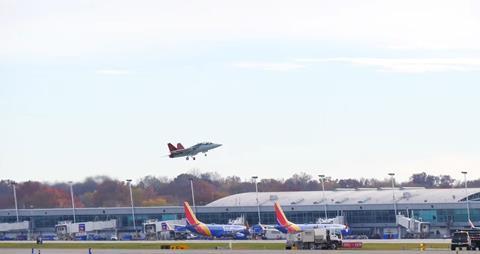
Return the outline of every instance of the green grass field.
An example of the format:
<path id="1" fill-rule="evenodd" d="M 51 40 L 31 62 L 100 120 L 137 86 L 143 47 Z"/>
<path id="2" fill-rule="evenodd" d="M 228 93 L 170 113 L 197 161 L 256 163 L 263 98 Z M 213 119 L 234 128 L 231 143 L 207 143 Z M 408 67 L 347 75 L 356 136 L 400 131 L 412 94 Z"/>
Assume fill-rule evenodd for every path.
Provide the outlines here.
<path id="1" fill-rule="evenodd" d="M 420 244 L 412 243 L 364 243 L 362 249 L 365 250 L 420 250 Z M 430 244 L 425 244 L 425 248 L 428 250 L 429 249 L 449 249 L 450 245 L 446 243 L 434 243 Z"/>
<path id="2" fill-rule="evenodd" d="M 45 243 L 41 245 L 38 245 L 34 243 L 0 243 L 0 248 L 24 248 L 29 249 L 42 247 L 40 248 L 67 249 L 83 249 L 87 248 L 100 249 L 161 249 L 163 245 L 186 246 L 190 249 L 216 249 L 218 248 L 225 249 L 229 248 L 229 242 L 221 243 L 182 243 L 182 242 L 170 244 L 162 243 L 140 243 L 130 242 L 108 243 L 93 243 L 89 244 L 83 243 Z M 232 249 L 283 249 L 285 245 L 281 243 L 232 243 Z"/>
<path id="3" fill-rule="evenodd" d="M 49 248 L 58 249 L 84 249 L 88 248 L 97 249 L 161 249 L 163 245 L 169 245 L 164 243 L 141 243 L 129 242 L 107 243 L 74 243 L 76 242 L 68 243 L 54 243 L 50 242 L 42 245 L 38 245 L 34 243 L 0 243 L 0 248 L 21 248 L 28 249 L 41 247 L 43 249 Z M 363 245 L 362 250 L 420 250 L 420 244 L 407 243 L 367 243 Z M 279 250 L 284 249 L 285 244 L 281 243 L 267 243 L 269 242 L 247 243 L 235 242 L 231 244 L 233 249 L 243 249 L 247 250 L 252 249 L 261 250 L 265 249 L 272 250 Z M 211 243 L 207 242 L 203 243 L 185 243 L 179 242 L 170 245 L 186 246 L 190 249 L 216 249 L 218 248 L 225 249 L 229 248 L 229 242 L 221 243 Z M 439 244 L 426 244 L 426 249 L 449 249 L 449 244 Z"/>

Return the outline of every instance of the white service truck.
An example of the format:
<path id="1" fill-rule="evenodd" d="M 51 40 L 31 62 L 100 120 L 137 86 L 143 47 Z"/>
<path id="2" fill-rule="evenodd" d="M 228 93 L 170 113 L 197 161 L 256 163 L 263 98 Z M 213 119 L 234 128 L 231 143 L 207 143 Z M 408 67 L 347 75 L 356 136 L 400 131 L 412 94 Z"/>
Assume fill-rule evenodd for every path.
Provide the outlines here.
<path id="1" fill-rule="evenodd" d="M 334 230 L 329 229 L 325 228 L 318 228 L 314 229 L 308 230 L 298 233 L 294 234 L 287 234 L 286 249 L 336 249 L 342 246 L 342 235 Z"/>

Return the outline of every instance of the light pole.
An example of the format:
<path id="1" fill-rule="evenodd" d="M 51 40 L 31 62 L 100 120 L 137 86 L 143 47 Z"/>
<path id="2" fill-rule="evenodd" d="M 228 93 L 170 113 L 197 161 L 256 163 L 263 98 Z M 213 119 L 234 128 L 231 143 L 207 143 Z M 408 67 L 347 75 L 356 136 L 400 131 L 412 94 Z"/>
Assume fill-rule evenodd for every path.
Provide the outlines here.
<path id="1" fill-rule="evenodd" d="M 470 214 L 469 205 L 468 189 L 467 182 L 467 171 L 463 171 L 461 172 L 464 176 L 465 190 L 466 199 L 467 213 L 467 223 L 470 224 L 471 224 Z"/>
<path id="2" fill-rule="evenodd" d="M 16 192 L 16 183 L 12 181 L 11 183 L 13 190 L 14 199 L 16 214 L 16 219 L 18 223 L 19 221 L 19 219 L 18 206 Z"/>
<path id="3" fill-rule="evenodd" d="M 258 218 L 258 224 L 261 225 L 261 221 L 260 208 L 259 201 L 258 188 L 258 184 L 257 182 L 258 176 L 252 176 L 252 180 L 253 179 L 255 183 L 256 199 L 257 206 Z"/>
<path id="4" fill-rule="evenodd" d="M 188 179 L 190 180 L 191 191 L 192 199 L 192 203 L 195 213 L 197 213 L 196 209 L 195 200 L 194 192 L 193 183 L 193 178 Z"/>
<path id="5" fill-rule="evenodd" d="M 72 208 L 73 218 L 73 222 L 76 223 L 76 217 L 75 208 L 74 201 L 73 186 L 73 182 L 71 181 L 69 181 L 70 189 L 71 198 Z"/>
<path id="6" fill-rule="evenodd" d="M 387 174 L 391 177 L 392 187 L 392 197 L 394 209 L 394 212 L 395 224 L 397 224 L 397 208 L 395 196 L 395 181 L 394 179 L 395 173 L 389 173 Z M 399 226 L 397 228 L 398 236 L 399 240 L 401 237 L 401 230 Z"/>
<path id="7" fill-rule="evenodd" d="M 395 197 L 395 191 L 394 187 L 395 189 L 394 179 L 395 173 L 390 173 L 387 175 L 391 176 L 392 188 L 392 197 L 394 209 L 395 217 L 397 214 L 397 207 Z"/>
<path id="8" fill-rule="evenodd" d="M 133 226 L 134 232 L 136 232 L 136 230 L 135 215 L 134 208 L 133 197 L 131 183 L 132 180 L 130 179 L 128 179 L 126 180 L 129 186 L 130 195 L 131 203 L 132 214 Z"/>
<path id="9" fill-rule="evenodd" d="M 324 204 L 325 220 L 325 222 L 328 218 L 327 211 L 327 203 L 325 197 L 325 192 L 324 183 L 325 175 L 319 175 L 317 176 L 321 179 L 320 180 L 322 187 L 322 199 Z"/>

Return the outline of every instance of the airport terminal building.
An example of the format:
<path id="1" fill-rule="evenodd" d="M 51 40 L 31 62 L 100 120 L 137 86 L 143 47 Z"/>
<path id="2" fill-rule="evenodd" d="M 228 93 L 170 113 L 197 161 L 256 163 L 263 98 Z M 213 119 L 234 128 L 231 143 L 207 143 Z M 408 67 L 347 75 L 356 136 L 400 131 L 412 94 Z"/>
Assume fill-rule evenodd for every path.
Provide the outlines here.
<path id="1" fill-rule="evenodd" d="M 288 219 L 295 223 L 316 223 L 319 218 L 325 218 L 325 208 L 329 218 L 339 218 L 350 227 L 352 234 L 359 235 L 365 235 L 371 238 L 385 238 L 400 233 L 402 237 L 413 237 L 415 230 L 409 227 L 415 223 L 427 226 L 421 237 L 439 238 L 449 236 L 452 231 L 469 226 L 467 212 L 467 199 L 465 189 L 435 189 L 413 188 L 398 188 L 393 191 L 389 188 L 373 189 L 339 189 L 331 191 L 271 192 L 258 192 L 261 224 L 276 224 L 273 204 L 278 201 L 283 208 Z M 206 223 L 226 223 L 230 220 L 243 216 L 250 225 L 258 223 L 257 196 L 255 192 L 250 192 L 228 196 L 215 201 L 207 205 L 196 207 L 197 218 Z M 73 209 L 61 208 L 63 209 L 19 209 L 19 221 L 29 221 L 31 232 L 53 232 L 56 224 L 60 221 L 73 220 Z M 115 207 L 113 208 L 75 208 L 76 221 L 102 221 L 116 219 L 118 232 L 133 231 L 132 211 L 131 207 Z M 135 224 L 138 228 L 148 219 L 168 220 L 176 220 L 184 217 L 183 206 L 166 206 L 164 207 L 135 207 Z M 470 188 L 468 197 L 471 220 L 475 225 L 480 226 L 480 188 Z M 16 211 L 12 209 L 0 210 L 0 223 L 16 222 Z M 395 217 L 395 208 L 399 215 Z"/>

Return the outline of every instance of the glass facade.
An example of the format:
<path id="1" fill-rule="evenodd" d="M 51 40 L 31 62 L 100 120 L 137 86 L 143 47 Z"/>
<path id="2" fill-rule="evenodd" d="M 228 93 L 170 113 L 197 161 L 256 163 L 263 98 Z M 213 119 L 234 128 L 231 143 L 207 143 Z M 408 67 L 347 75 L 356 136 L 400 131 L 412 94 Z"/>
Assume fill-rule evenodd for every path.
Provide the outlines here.
<path id="1" fill-rule="evenodd" d="M 445 223 L 464 222 L 464 223 L 468 222 L 468 217 L 466 209 L 431 209 L 427 210 L 413 210 L 413 214 L 415 218 L 423 221 L 435 223 Z M 470 216 L 472 221 L 480 221 L 480 209 L 470 209 Z"/>
<path id="2" fill-rule="evenodd" d="M 365 223 L 395 223 L 395 215 L 394 210 L 357 210 L 355 211 L 346 211 L 345 214 L 346 220 L 348 224 Z"/>
<path id="3" fill-rule="evenodd" d="M 19 218 L 20 221 L 31 221 L 34 228 L 51 228 L 53 229 L 58 222 L 65 221 L 73 221 L 73 215 L 51 216 L 33 216 L 29 217 L 21 216 Z M 123 215 L 76 215 L 76 222 L 97 221 L 104 221 L 113 219 L 117 219 L 117 225 L 119 228 L 126 227 L 133 227 L 133 218 L 131 214 L 127 214 Z M 163 215 L 155 214 L 135 214 L 136 227 L 141 226 L 143 222 L 149 219 L 168 220 L 173 220 L 180 219 L 184 214 L 161 214 Z M 16 216 L 2 216 L 0 219 L 0 223 L 11 223 L 16 222 Z"/>
<path id="4" fill-rule="evenodd" d="M 228 212 L 224 213 L 201 213 L 197 214 L 197 218 L 202 222 L 207 223 L 226 224 L 230 219 L 234 219 L 239 217 L 244 216 L 247 222 L 251 225 L 258 223 L 258 213 L 256 212 L 243 213 L 235 212 Z M 286 216 L 290 221 L 298 223 L 316 223 L 319 218 L 324 218 L 324 211 L 301 211 L 289 212 L 285 211 Z M 274 212 L 260 212 L 261 220 L 262 224 L 277 224 Z M 332 218 L 337 216 L 338 212 L 334 211 L 328 211 L 328 217 Z"/>
<path id="5" fill-rule="evenodd" d="M 393 210 L 374 210 L 362 209 L 363 210 L 328 211 L 328 217 L 332 218 L 338 215 L 344 215 L 346 223 L 354 227 L 355 224 L 364 226 L 372 223 L 395 224 L 395 215 Z M 460 223 L 467 223 L 467 213 L 466 209 L 419 209 L 415 210 L 409 210 L 408 214 L 419 220 L 432 223 L 432 227 L 437 223 L 445 224 Z M 213 212 L 201 212 L 197 214 L 198 219 L 206 223 L 227 224 L 229 220 L 244 216 L 249 225 L 258 224 L 258 216 L 257 212 Z M 43 229 L 49 228 L 53 229 L 56 224 L 61 221 L 73 221 L 73 215 L 39 215 L 35 216 L 20 216 L 20 221 L 26 220 L 31 221 L 34 229 L 42 228 Z M 115 215 L 101 214 L 95 215 L 76 215 L 76 221 L 103 221 L 113 219 L 117 219 L 117 224 L 120 230 L 130 230 L 133 226 L 132 217 L 130 213 Z M 288 219 L 295 223 L 316 223 L 318 219 L 324 217 L 324 210 L 306 211 L 290 211 L 284 211 Z M 137 227 L 141 226 L 143 222 L 150 219 L 167 220 L 173 220 L 180 219 L 184 217 L 183 213 L 164 213 L 160 214 L 150 213 L 136 213 L 136 223 Z M 272 212 L 261 212 L 261 216 L 262 224 L 277 224 L 273 210 Z M 472 222 L 480 225 L 480 209 L 470 209 Z M 0 223 L 16 222 L 16 216 L 8 215 L 10 216 L 0 216 Z M 407 215 L 407 210 L 399 210 L 400 213 Z"/>

